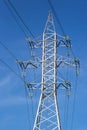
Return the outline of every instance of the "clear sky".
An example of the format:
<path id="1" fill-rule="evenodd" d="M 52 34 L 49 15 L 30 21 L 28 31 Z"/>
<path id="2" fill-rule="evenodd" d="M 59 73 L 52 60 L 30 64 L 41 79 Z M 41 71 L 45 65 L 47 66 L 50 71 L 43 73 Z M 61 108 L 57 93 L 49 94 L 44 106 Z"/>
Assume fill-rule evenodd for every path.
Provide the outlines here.
<path id="1" fill-rule="evenodd" d="M 67 130 L 87 130 L 87 86 L 86 88 L 87 80 L 86 78 L 87 76 L 87 44 L 87 2 L 86 0 L 51 0 L 52 3 L 59 17 L 63 27 L 67 35 L 69 35 L 72 41 L 72 46 L 76 56 L 80 59 L 81 64 L 80 73 L 77 90 L 76 97 L 75 113 L 74 116 L 73 129 L 70 129 L 68 124 Z M 0 130 L 29 130 L 31 129 L 33 125 L 34 117 L 31 117 L 31 115 L 32 114 L 28 115 L 26 100 L 25 95 L 25 91 L 23 83 L 8 67 L 0 61 Z M 12 52 L 15 56 L 16 58 L 24 60 L 28 59 L 30 52 L 29 54 L 24 34 L 23 33 L 12 16 L 4 2 L 4 0 L 0 0 L 0 41 L 6 45 Z M 47 0 L 11 0 L 14 5 L 21 16 L 24 20 L 27 25 L 34 35 L 35 36 L 37 36 L 43 33 L 44 28 L 47 18 L 50 7 Z M 15 59 L 11 56 L 5 48 L 0 45 L 0 59 L 1 59 L 7 63 L 12 69 L 19 73 Z M 55 22 L 57 33 L 62 34 L 56 20 L 55 21 Z M 30 106 L 29 104 L 29 109 L 31 113 L 32 102 L 29 100 Z M 27 31 L 21 23 L 20 23 L 23 28 L 27 32 Z M 32 36 L 28 33 L 27 33 L 29 37 L 31 37 Z"/>

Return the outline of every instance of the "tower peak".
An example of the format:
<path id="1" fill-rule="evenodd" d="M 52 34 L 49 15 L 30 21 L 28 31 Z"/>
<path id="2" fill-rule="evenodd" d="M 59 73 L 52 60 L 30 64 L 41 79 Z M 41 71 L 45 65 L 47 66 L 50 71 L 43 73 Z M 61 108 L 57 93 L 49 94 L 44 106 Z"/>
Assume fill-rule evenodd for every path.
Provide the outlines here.
<path id="1" fill-rule="evenodd" d="M 54 33 L 55 29 L 54 21 L 52 11 L 49 11 L 48 17 L 47 20 L 44 31 L 44 33 Z"/>

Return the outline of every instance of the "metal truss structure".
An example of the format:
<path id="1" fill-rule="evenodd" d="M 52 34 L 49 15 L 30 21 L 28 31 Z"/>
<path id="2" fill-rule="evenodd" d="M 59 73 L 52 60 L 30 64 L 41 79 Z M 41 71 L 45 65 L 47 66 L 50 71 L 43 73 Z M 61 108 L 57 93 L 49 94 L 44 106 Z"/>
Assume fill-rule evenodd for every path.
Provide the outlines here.
<path id="1" fill-rule="evenodd" d="M 42 80 L 40 83 L 28 82 L 26 81 L 25 83 L 28 89 L 37 89 L 40 84 L 41 86 L 41 94 L 35 120 L 33 128 L 33 130 L 59 130 L 63 129 L 61 127 L 59 109 L 57 97 L 57 91 L 60 87 L 64 87 L 65 89 L 70 90 L 71 88 L 71 84 L 69 81 L 65 80 L 59 75 L 57 70 L 60 68 L 62 69 L 63 68 L 70 67 L 68 68 L 75 67 L 76 67 L 76 73 L 78 73 L 79 64 L 79 60 L 76 58 L 70 57 L 70 54 L 68 53 L 65 55 L 64 53 L 63 55 L 59 54 L 58 49 L 63 47 L 64 48 L 68 50 L 72 49 L 71 48 L 71 44 L 70 41 L 68 37 L 64 37 L 57 35 L 54 24 L 53 16 L 51 12 L 50 12 L 48 16 L 48 17 L 45 28 L 43 34 L 43 40 L 39 42 L 34 40 L 28 39 L 27 40 L 31 47 L 32 48 L 41 48 L 42 50 L 42 60 L 38 58 L 36 58 L 33 60 L 24 61 L 17 60 L 22 70 L 25 71 L 25 70 L 33 67 L 34 68 L 41 68 L 42 76 L 41 75 Z"/>

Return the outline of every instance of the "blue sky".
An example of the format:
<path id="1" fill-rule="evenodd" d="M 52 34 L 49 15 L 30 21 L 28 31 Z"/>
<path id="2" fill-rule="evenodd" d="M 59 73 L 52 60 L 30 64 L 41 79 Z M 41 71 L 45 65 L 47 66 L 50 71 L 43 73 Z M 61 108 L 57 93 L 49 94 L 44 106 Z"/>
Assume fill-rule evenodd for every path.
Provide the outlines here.
<path id="1" fill-rule="evenodd" d="M 63 27 L 67 35 L 69 35 L 72 41 L 72 46 L 74 51 L 76 55 L 80 60 L 81 64 L 79 80 L 78 79 L 78 84 L 76 96 L 75 115 L 74 114 L 73 130 L 87 130 L 87 86 L 86 88 L 87 81 L 86 76 L 87 78 L 87 72 L 86 74 L 87 68 L 87 57 L 86 59 L 87 51 L 87 35 L 86 37 L 87 31 L 87 1 L 85 0 L 55 0 L 51 0 L 54 7 L 59 17 Z M 31 129 L 33 125 L 33 121 L 34 117 L 32 117 L 30 113 L 30 115 L 28 115 L 25 95 L 25 91 L 24 86 L 21 80 L 10 70 L 2 63 L 0 61 L 0 130 L 20 130 L 18 129 L 25 130 L 29 130 Z M 15 56 L 19 59 L 25 60 L 26 59 L 30 56 L 30 52 L 29 52 L 26 44 L 25 37 L 23 33 L 18 26 L 8 9 L 4 3 L 4 0 L 0 0 L 0 41 L 1 41 L 12 51 Z M 44 28 L 47 18 L 50 7 L 47 0 L 11 0 L 22 17 L 34 35 L 37 36 L 43 33 Z M 19 73 L 19 71 L 16 62 L 13 58 L 8 52 L 7 50 L 0 45 L 0 59 L 4 60 L 10 66 L 17 72 Z M 63 34 L 60 30 L 59 26 L 55 20 L 56 29 L 58 34 Z M 31 114 L 31 108 L 32 103 L 29 99 L 29 108 Z M 33 101 L 34 105 L 35 103 L 34 97 Z M 28 32 L 28 36 L 31 37 L 31 36 Z M 72 101 L 72 98 L 69 100 Z M 68 127 L 67 129 L 71 130 Z M 38 97 L 37 95 L 37 99 L 38 101 Z M 36 108 L 33 109 L 36 110 Z"/>

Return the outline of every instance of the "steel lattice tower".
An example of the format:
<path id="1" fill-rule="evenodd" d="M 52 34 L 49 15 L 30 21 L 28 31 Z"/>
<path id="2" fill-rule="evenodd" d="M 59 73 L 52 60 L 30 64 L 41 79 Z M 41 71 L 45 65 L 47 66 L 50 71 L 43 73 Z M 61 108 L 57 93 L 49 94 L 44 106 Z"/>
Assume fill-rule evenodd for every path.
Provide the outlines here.
<path id="1" fill-rule="evenodd" d="M 68 81 L 64 79 L 58 74 L 57 73 L 59 68 L 64 68 L 69 67 L 67 68 L 76 67 L 76 74 L 78 74 L 79 60 L 75 57 L 70 57 L 69 49 L 70 51 L 71 49 L 71 43 L 69 37 L 65 36 L 59 36 L 56 32 L 54 24 L 53 17 L 52 13 L 50 12 L 48 16 L 48 17 L 45 28 L 43 34 L 43 41 L 38 44 L 36 44 L 36 42 L 39 43 L 35 40 L 27 39 L 27 40 L 30 45 L 32 49 L 41 47 L 42 49 L 42 59 L 37 58 L 37 57 L 33 60 L 24 61 L 17 60 L 23 72 L 23 76 L 25 77 L 25 71 L 30 68 L 32 67 L 36 69 L 41 67 L 42 71 L 42 80 L 40 84 L 41 86 L 41 94 L 35 120 L 33 130 L 62 130 L 60 120 L 59 108 L 57 98 L 57 89 L 58 91 L 59 87 L 63 87 L 68 90 L 72 89 L 71 88 L 71 83 Z M 38 84 L 35 81 L 35 83 L 24 81 L 25 84 L 29 90 L 33 89 L 37 89 Z M 66 55 L 64 54 L 60 55 L 57 51 L 59 47 L 67 48 L 65 49 L 68 50 Z M 36 86 L 33 85 L 37 84 L 36 85 Z"/>
<path id="2" fill-rule="evenodd" d="M 57 54 L 56 50 L 57 46 L 55 27 L 54 25 L 53 18 L 52 14 L 50 13 L 48 17 L 48 18 L 45 29 L 43 35 L 43 45 L 42 66 L 42 88 L 39 104 L 37 113 L 33 130 L 49 130 L 47 129 L 54 130 L 61 130 L 59 115 L 57 102 L 56 91 L 56 75 L 57 59 Z"/>

